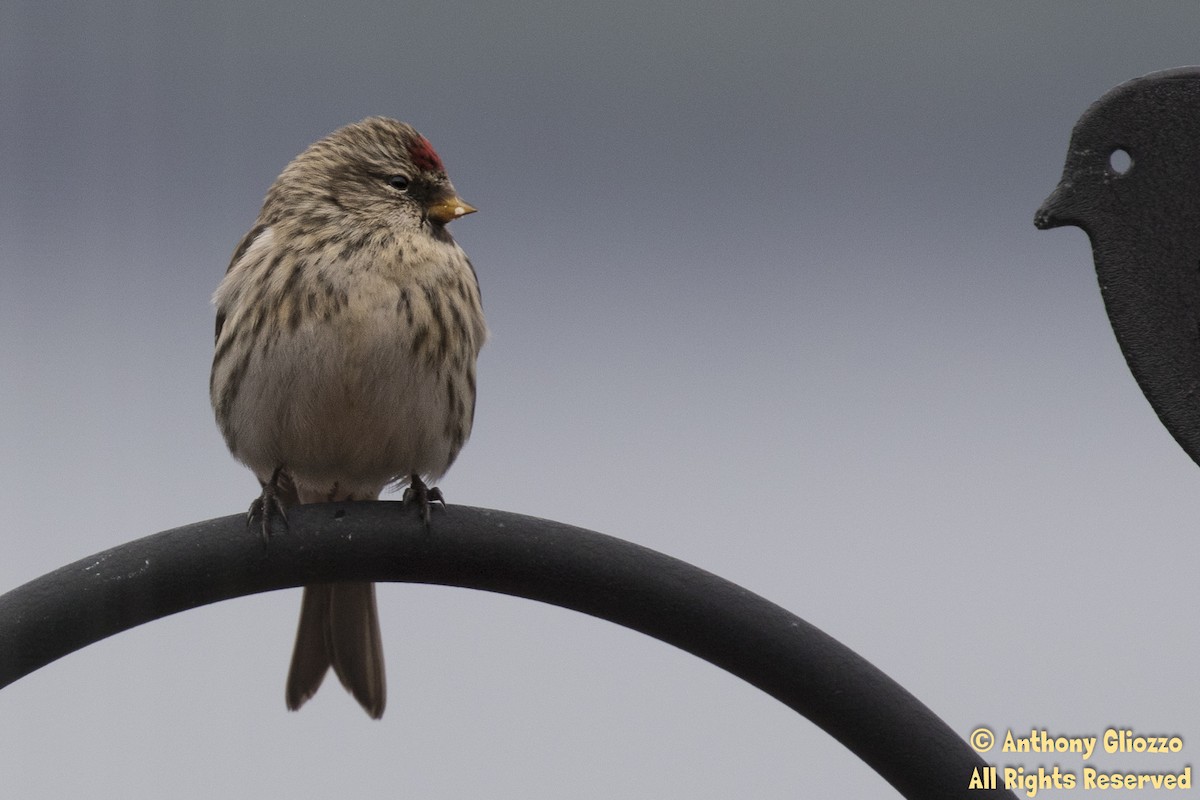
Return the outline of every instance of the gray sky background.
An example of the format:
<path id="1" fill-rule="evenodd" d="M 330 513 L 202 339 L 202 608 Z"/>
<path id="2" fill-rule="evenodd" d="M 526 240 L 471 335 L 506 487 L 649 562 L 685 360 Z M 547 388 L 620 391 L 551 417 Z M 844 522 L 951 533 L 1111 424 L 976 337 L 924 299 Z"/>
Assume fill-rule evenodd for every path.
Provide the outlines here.
<path id="1" fill-rule="evenodd" d="M 727 577 L 808 619 L 888 672 L 965 736 L 977 725 L 1095 736 L 1111 725 L 1185 737 L 1181 756 L 1094 759 L 1100 767 L 1178 772 L 1200 749 L 1195 677 L 1200 635 L 1190 622 L 1200 601 L 1200 472 L 1161 426 L 1126 369 L 1104 314 L 1084 233 L 1034 230 L 1033 213 L 1058 180 L 1074 120 L 1112 85 L 1154 70 L 1199 62 L 1195 3 L 1008 2 L 464 3 L 69 2 L 10 0 L 0 11 L 0 493 L 6 517 L 0 591 L 132 538 L 245 509 L 258 485 L 226 452 L 207 406 L 213 291 L 273 177 L 303 147 L 342 124 L 376 113 L 408 120 L 435 144 L 463 196 L 482 211 L 452 227 L 477 266 L 493 337 L 481 356 L 476 434 L 442 484 L 450 501 L 548 517 L 633 540 Z M 389 585 L 379 591 L 390 683 L 388 716 L 373 724 L 333 681 L 298 715 L 284 710 L 283 687 L 300 592 L 255 596 L 175 616 L 88 647 L 0 691 L 0 785 L 9 797 L 384 797 L 765 798 L 894 796 L 885 782 L 801 716 L 713 666 L 621 627 L 524 600 L 436 587 Z M 1079 772 L 1078 756 L 996 760 Z"/>

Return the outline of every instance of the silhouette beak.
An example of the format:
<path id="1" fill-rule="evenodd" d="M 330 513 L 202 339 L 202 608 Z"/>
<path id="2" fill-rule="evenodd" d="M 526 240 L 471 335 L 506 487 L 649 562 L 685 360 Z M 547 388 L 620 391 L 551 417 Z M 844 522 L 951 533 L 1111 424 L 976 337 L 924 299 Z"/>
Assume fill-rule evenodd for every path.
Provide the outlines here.
<path id="1" fill-rule="evenodd" d="M 1067 217 L 1070 184 L 1061 182 L 1043 203 L 1035 215 L 1034 223 L 1037 228 L 1043 230 L 1074 224 L 1074 220 Z"/>

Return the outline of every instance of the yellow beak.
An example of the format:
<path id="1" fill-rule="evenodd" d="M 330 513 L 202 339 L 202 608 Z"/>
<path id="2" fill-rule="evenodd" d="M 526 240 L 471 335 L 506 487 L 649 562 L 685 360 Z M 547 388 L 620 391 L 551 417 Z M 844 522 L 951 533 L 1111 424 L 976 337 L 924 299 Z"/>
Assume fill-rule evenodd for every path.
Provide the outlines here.
<path id="1" fill-rule="evenodd" d="M 440 200 L 430 205 L 427 210 L 427 216 L 436 223 L 443 225 L 468 214 L 474 213 L 477 209 L 468 204 L 455 194 L 445 199 Z"/>

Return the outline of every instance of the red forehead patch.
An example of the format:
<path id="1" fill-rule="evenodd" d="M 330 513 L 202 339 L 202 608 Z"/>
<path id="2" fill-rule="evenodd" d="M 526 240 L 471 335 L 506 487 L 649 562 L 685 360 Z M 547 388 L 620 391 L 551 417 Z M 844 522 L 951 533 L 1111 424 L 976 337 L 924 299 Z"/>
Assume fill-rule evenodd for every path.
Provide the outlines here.
<path id="1" fill-rule="evenodd" d="M 443 165 L 439 157 L 430 144 L 424 137 L 418 136 L 416 141 L 409 147 L 409 155 L 414 165 L 424 171 L 444 171 Z"/>

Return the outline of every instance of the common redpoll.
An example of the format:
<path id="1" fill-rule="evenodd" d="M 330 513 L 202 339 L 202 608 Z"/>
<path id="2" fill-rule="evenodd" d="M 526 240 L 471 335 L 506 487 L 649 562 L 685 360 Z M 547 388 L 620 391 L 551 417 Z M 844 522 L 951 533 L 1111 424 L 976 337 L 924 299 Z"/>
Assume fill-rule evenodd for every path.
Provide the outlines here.
<path id="1" fill-rule="evenodd" d="M 487 335 L 473 265 L 444 226 L 474 209 L 459 198 L 431 144 L 407 124 L 374 116 L 334 132 L 297 156 L 271 186 L 254 226 L 240 242 L 215 296 L 217 337 L 209 390 L 218 425 L 232 454 L 256 474 L 263 491 L 250 510 L 268 536 L 272 521 L 296 503 L 375 499 L 387 485 L 406 486 L 404 501 L 416 504 L 427 523 L 430 503 L 442 500 L 433 483 L 449 468 L 471 432 L 474 413 L 476 357 Z M 306 586 L 286 691 L 287 706 L 295 711 L 316 692 L 330 667 L 372 718 L 382 717 L 386 700 L 385 674 L 374 588 L 370 582 Z"/>

